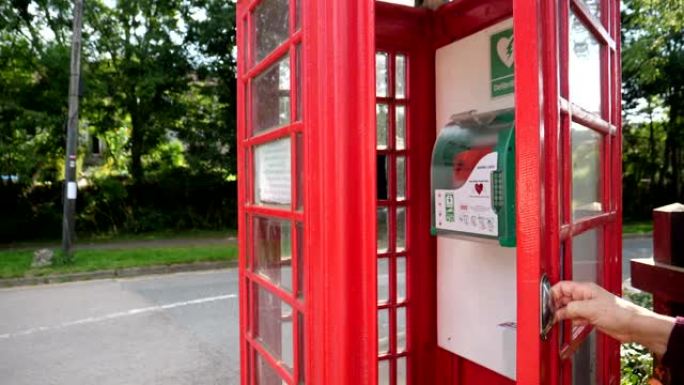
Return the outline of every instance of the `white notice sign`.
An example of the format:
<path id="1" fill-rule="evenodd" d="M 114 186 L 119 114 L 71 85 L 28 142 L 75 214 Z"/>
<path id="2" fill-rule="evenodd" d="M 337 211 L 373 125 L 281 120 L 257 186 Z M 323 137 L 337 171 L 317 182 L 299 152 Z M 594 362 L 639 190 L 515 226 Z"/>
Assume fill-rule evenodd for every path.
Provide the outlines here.
<path id="1" fill-rule="evenodd" d="M 67 185 L 67 199 L 72 200 L 76 199 L 77 197 L 77 184 L 74 182 L 68 182 Z"/>
<path id="2" fill-rule="evenodd" d="M 289 205 L 291 201 L 291 146 L 290 139 L 288 138 L 255 147 L 254 153 L 255 181 L 255 187 L 256 203 L 276 204 Z"/>

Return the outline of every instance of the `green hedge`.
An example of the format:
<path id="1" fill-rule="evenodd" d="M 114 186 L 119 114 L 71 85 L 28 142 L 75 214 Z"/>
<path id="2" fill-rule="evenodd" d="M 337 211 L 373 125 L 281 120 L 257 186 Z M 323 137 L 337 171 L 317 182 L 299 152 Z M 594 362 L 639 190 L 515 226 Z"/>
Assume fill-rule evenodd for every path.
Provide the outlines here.
<path id="1" fill-rule="evenodd" d="M 638 344 L 632 343 L 627 344 L 622 344 L 620 353 L 621 363 L 621 385 L 647 385 L 653 373 L 653 358 L 650 352 L 644 347 Z M 651 310 L 653 309 L 653 299 L 651 294 L 630 289 L 624 288 L 624 298 L 638 305 Z"/>
<path id="2" fill-rule="evenodd" d="M 76 213 L 76 234 L 136 233 L 167 230 L 212 229 L 235 228 L 237 224 L 237 189 L 235 181 L 226 181 L 222 175 L 208 173 L 198 174 L 191 173 L 185 169 L 175 169 L 148 179 L 136 186 L 129 179 L 112 177 L 92 180 L 88 186 L 79 190 Z M 30 187 L 8 182 L 0 182 L 0 202 L 7 204 L 0 217 L 0 243 L 41 239 L 58 239 L 61 235 L 62 207 L 62 183 Z"/>

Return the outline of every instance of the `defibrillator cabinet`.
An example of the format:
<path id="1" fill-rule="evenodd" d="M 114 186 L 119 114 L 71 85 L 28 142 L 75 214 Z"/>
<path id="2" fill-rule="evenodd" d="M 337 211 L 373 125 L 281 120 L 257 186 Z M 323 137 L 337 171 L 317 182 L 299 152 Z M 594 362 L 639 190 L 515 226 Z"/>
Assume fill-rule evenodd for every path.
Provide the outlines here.
<path id="1" fill-rule="evenodd" d="M 473 111 L 454 115 L 449 123 L 442 129 L 437 137 L 433 151 L 431 171 L 432 197 L 432 235 L 460 235 L 496 239 L 503 246 L 515 246 L 515 178 L 514 155 L 514 109 L 505 109 L 480 113 Z"/>

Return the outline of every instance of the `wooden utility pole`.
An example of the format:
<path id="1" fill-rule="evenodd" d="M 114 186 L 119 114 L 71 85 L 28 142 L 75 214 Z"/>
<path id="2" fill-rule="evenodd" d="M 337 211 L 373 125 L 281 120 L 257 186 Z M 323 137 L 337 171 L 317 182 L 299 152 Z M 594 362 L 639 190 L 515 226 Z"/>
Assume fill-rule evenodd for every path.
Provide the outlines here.
<path id="1" fill-rule="evenodd" d="M 74 235 L 74 219 L 77 190 L 76 175 L 79 108 L 80 71 L 83 0 L 74 0 L 72 42 L 69 91 L 68 100 L 69 104 L 68 113 L 67 134 L 65 164 L 64 203 L 62 245 L 65 260 L 71 259 L 72 253 L 71 249 Z"/>

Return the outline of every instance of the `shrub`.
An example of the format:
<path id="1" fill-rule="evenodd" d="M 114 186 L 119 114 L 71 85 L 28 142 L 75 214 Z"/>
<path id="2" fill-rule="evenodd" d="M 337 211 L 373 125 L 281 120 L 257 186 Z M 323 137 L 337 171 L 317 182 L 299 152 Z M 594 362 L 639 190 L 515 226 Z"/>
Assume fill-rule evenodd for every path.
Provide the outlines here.
<path id="1" fill-rule="evenodd" d="M 76 212 L 76 231 L 78 235 L 90 234 L 131 233 L 171 230 L 236 228 L 237 222 L 237 187 L 235 181 L 228 181 L 221 175 L 213 173 L 193 173 L 182 167 L 155 174 L 137 186 L 126 177 L 93 178 L 88 186 L 79 190 Z M 0 216 L 0 243 L 46 238 L 59 238 L 61 234 L 62 209 L 62 183 L 29 187 L 0 181 L 0 200 L 10 203 Z"/>
<path id="2" fill-rule="evenodd" d="M 644 347 L 638 344 L 630 343 L 621 345 L 620 357 L 621 363 L 621 385 L 638 385 L 647 384 L 653 373 L 653 358 L 650 352 Z M 624 289 L 624 298 L 638 305 L 652 310 L 653 306 L 653 299 L 651 294 L 628 288 Z"/>

